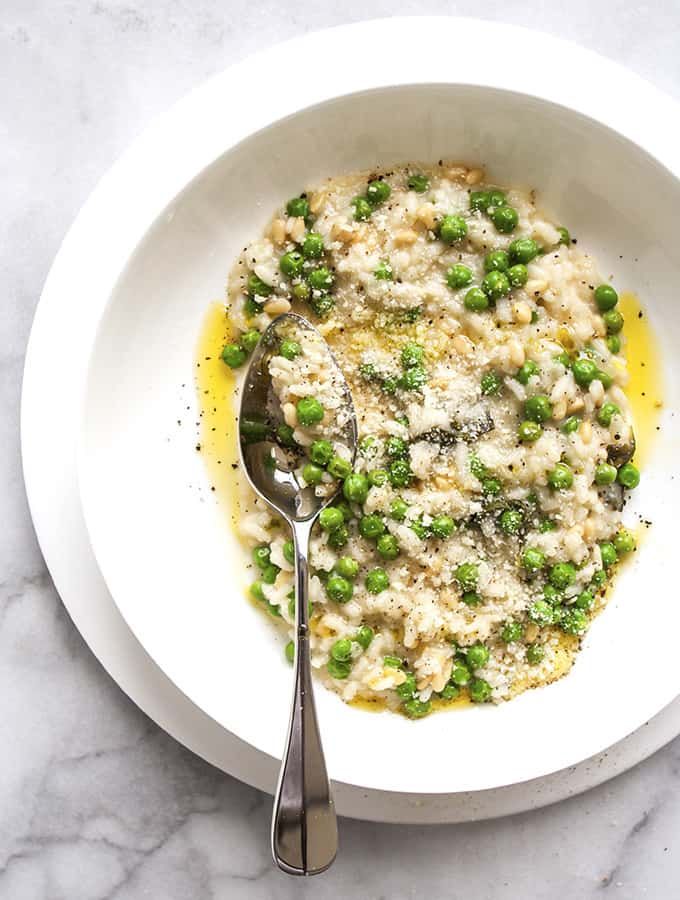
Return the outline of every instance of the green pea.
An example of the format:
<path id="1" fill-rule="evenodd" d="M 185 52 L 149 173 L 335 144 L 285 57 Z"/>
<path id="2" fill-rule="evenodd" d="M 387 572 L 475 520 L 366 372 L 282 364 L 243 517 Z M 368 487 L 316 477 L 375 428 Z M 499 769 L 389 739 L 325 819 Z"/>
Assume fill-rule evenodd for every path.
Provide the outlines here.
<path id="1" fill-rule="evenodd" d="M 441 221 L 439 228 L 439 236 L 442 241 L 450 245 L 463 239 L 467 234 L 467 225 L 465 221 L 461 216 L 455 215 L 446 215 Z"/>
<path id="2" fill-rule="evenodd" d="M 526 660 L 531 665 L 538 665 L 543 660 L 545 651 L 543 645 L 534 643 L 527 646 L 526 651 Z"/>
<path id="3" fill-rule="evenodd" d="M 532 360 L 527 360 L 517 372 L 516 378 L 522 385 L 527 385 L 531 377 L 537 374 L 539 370 L 537 364 Z"/>
<path id="4" fill-rule="evenodd" d="M 247 444 L 256 443 L 262 441 L 267 437 L 268 431 L 267 425 L 264 422 L 250 419 L 241 419 L 239 426 L 240 436 Z"/>
<path id="5" fill-rule="evenodd" d="M 454 663 L 451 673 L 450 679 L 452 683 L 460 687 L 467 685 L 472 677 L 472 673 L 468 667 L 462 663 Z"/>
<path id="6" fill-rule="evenodd" d="M 359 570 L 359 565 L 356 560 L 349 556 L 343 556 L 338 559 L 334 567 L 334 571 L 339 575 L 348 580 L 353 580 L 357 577 Z"/>
<path id="7" fill-rule="evenodd" d="M 528 272 L 527 268 L 524 264 L 518 263 L 508 269 L 507 274 L 511 287 L 522 287 L 528 282 Z"/>
<path id="8" fill-rule="evenodd" d="M 497 271 L 506 272 L 510 266 L 508 254 L 504 251 L 500 250 L 498 251 L 493 251 L 486 255 L 484 262 L 484 269 L 486 273 Z"/>
<path id="9" fill-rule="evenodd" d="M 572 415 L 563 422 L 561 426 L 561 431 L 565 434 L 571 434 L 577 431 L 580 425 L 581 421 L 579 417 Z"/>
<path id="10" fill-rule="evenodd" d="M 594 476 L 594 482 L 599 486 L 604 486 L 612 484 L 616 481 L 617 471 L 615 467 L 607 463 L 601 463 L 596 466 Z"/>
<path id="11" fill-rule="evenodd" d="M 488 191 L 474 191 L 470 193 L 470 210 L 475 211 L 485 212 L 488 210 L 490 203 L 490 196 Z"/>
<path id="12" fill-rule="evenodd" d="M 454 530 L 455 526 L 454 520 L 449 515 L 437 515 L 432 521 L 430 527 L 432 534 L 436 537 L 444 539 L 450 537 Z"/>
<path id="13" fill-rule="evenodd" d="M 510 508 L 503 511 L 499 520 L 500 527 L 503 532 L 508 535 L 515 535 L 521 530 L 524 519 L 523 513 L 519 510 Z"/>
<path id="14" fill-rule="evenodd" d="M 538 529 L 540 533 L 544 533 L 555 530 L 557 526 L 555 522 L 548 518 L 544 518 L 539 521 Z"/>
<path id="15" fill-rule="evenodd" d="M 323 475 L 323 469 L 315 464 L 313 463 L 306 463 L 302 469 L 302 477 L 308 485 L 317 485 L 321 483 Z"/>
<path id="16" fill-rule="evenodd" d="M 367 497 L 369 487 L 367 477 L 360 473 L 354 473 L 346 476 L 343 486 L 343 492 L 344 496 L 348 501 L 360 504 L 364 503 Z"/>
<path id="17" fill-rule="evenodd" d="M 518 430 L 518 436 L 521 442 L 526 443 L 533 443 L 542 435 L 542 426 L 538 423 L 526 420 L 521 423 Z"/>
<path id="18" fill-rule="evenodd" d="M 346 662 L 351 659 L 352 651 L 352 641 L 346 638 L 342 638 L 335 641 L 331 647 L 330 654 L 333 659 L 339 662 Z"/>
<path id="19" fill-rule="evenodd" d="M 511 233 L 517 226 L 519 219 L 518 213 L 513 207 L 507 206 L 502 206 L 494 209 L 491 215 L 491 219 L 497 231 L 504 234 Z"/>
<path id="20" fill-rule="evenodd" d="M 617 481 L 623 486 L 628 489 L 634 489 L 640 484 L 640 473 L 636 466 L 631 463 L 626 463 L 618 469 Z"/>
<path id="21" fill-rule="evenodd" d="M 374 277 L 378 280 L 393 280 L 393 269 L 388 261 L 383 260 L 378 265 L 374 272 Z"/>
<path id="22" fill-rule="evenodd" d="M 513 620 L 507 620 L 500 633 L 501 639 L 506 643 L 511 643 L 518 642 L 522 639 L 523 633 L 523 627 L 521 623 Z"/>
<path id="23" fill-rule="evenodd" d="M 493 207 L 497 207 L 506 205 L 507 200 L 504 192 L 498 189 L 494 189 L 489 192 L 489 206 Z"/>
<path id="24" fill-rule="evenodd" d="M 281 446 L 288 447 L 296 447 L 296 442 L 294 438 L 294 431 L 292 427 L 284 423 L 282 423 L 277 426 L 276 433 L 276 439 Z"/>
<path id="25" fill-rule="evenodd" d="M 390 534 L 383 534 L 378 538 L 377 545 L 377 551 L 384 559 L 389 560 L 395 559 L 399 554 L 399 546 L 395 537 Z"/>
<path id="26" fill-rule="evenodd" d="M 383 659 L 383 667 L 389 668 L 402 669 L 404 665 L 402 659 L 398 657 L 391 655 L 386 655 Z"/>
<path id="27" fill-rule="evenodd" d="M 482 376 L 480 384 L 482 395 L 489 396 L 495 395 L 499 393 L 503 385 L 501 376 L 496 371 L 488 371 Z"/>
<path id="28" fill-rule="evenodd" d="M 281 342 L 280 349 L 280 354 L 285 358 L 289 360 L 293 360 L 302 353 L 302 347 L 297 341 L 286 339 Z"/>
<path id="29" fill-rule="evenodd" d="M 326 582 L 326 592 L 330 599 L 339 603 L 346 603 L 351 599 L 353 592 L 352 582 L 338 574 L 331 573 Z"/>
<path id="30" fill-rule="evenodd" d="M 401 355 L 401 363 L 404 368 L 409 368 L 423 364 L 425 350 L 423 346 L 414 342 L 409 342 L 402 348 Z"/>
<path id="31" fill-rule="evenodd" d="M 536 395 L 527 399 L 525 403 L 525 417 L 533 422 L 542 423 L 548 420 L 552 415 L 552 405 L 548 397 L 544 395 Z"/>
<path id="32" fill-rule="evenodd" d="M 416 173 L 411 173 L 408 179 L 407 184 L 408 188 L 418 193 L 424 193 L 429 189 L 430 183 L 428 178 L 424 174 Z"/>
<path id="33" fill-rule="evenodd" d="M 501 483 L 497 478 L 489 477 L 482 480 L 482 490 L 483 494 L 490 496 L 498 495 L 502 489 Z"/>
<path id="34" fill-rule="evenodd" d="M 281 256 L 279 263 L 279 268 L 283 274 L 292 277 L 299 275 L 302 271 L 304 262 L 304 257 L 297 251 L 289 251 Z"/>
<path id="35" fill-rule="evenodd" d="M 354 219 L 357 221 L 364 221 L 368 219 L 372 212 L 372 207 L 368 200 L 364 197 L 356 197 L 351 202 L 351 204 L 354 208 Z"/>
<path id="36" fill-rule="evenodd" d="M 613 543 L 609 542 L 604 542 L 599 544 L 600 553 L 603 567 L 605 570 L 611 567 L 618 559 L 618 554 Z"/>
<path id="37" fill-rule="evenodd" d="M 261 336 L 259 331 L 253 329 L 249 329 L 240 336 L 240 345 L 248 354 L 252 353 L 259 342 Z"/>
<path id="38" fill-rule="evenodd" d="M 297 402 L 296 409 L 298 422 L 303 426 L 311 426 L 319 423 L 323 420 L 325 412 L 323 405 L 314 397 L 304 397 Z"/>
<path id="39" fill-rule="evenodd" d="M 373 594 L 378 594 L 389 588 L 389 578 L 384 569 L 377 567 L 368 572 L 365 581 L 366 589 Z"/>
<path id="40" fill-rule="evenodd" d="M 557 230 L 560 236 L 559 243 L 563 245 L 568 245 L 571 243 L 571 239 L 570 234 L 567 228 L 563 226 L 558 226 Z"/>
<path id="41" fill-rule="evenodd" d="M 285 650 L 284 651 L 286 660 L 291 664 L 294 662 L 295 652 L 295 645 L 293 641 L 289 641 L 285 646 Z"/>
<path id="42" fill-rule="evenodd" d="M 327 293 L 314 292 L 309 301 L 309 305 L 316 315 L 323 318 L 328 315 L 333 308 L 335 303 L 333 296 Z"/>
<path id="43" fill-rule="evenodd" d="M 476 589 L 479 575 L 478 564 L 467 562 L 458 566 L 455 573 L 455 577 L 462 591 L 472 591 Z"/>
<path id="44" fill-rule="evenodd" d="M 294 544 L 292 540 L 287 540 L 283 545 L 282 551 L 284 558 L 289 564 L 294 565 L 295 561 L 295 549 Z"/>
<path id="45" fill-rule="evenodd" d="M 597 306 L 600 312 L 606 312 L 613 309 L 617 305 L 619 298 L 615 289 L 610 284 L 602 284 L 594 289 L 594 298 Z"/>
<path id="46" fill-rule="evenodd" d="M 608 373 L 602 370 L 601 371 L 599 368 L 595 379 L 600 381 L 605 389 L 609 389 L 613 384 L 613 380 L 612 376 Z"/>
<path id="47" fill-rule="evenodd" d="M 303 256 L 307 259 L 316 259 L 322 256 L 324 249 L 323 237 L 319 234 L 314 232 L 309 232 L 305 237 L 302 246 L 302 250 Z"/>
<path id="48" fill-rule="evenodd" d="M 391 462 L 389 466 L 389 476 L 390 484 L 395 488 L 407 486 L 411 482 L 413 475 L 408 460 L 396 459 Z"/>
<path id="49" fill-rule="evenodd" d="M 279 567 L 270 563 L 263 567 L 261 577 L 262 581 L 266 584 L 274 584 L 280 571 Z"/>
<path id="50" fill-rule="evenodd" d="M 431 531 L 429 527 L 423 524 L 421 520 L 419 520 L 411 523 L 409 527 L 417 536 L 420 540 L 424 540 L 428 539 L 431 535 Z"/>
<path id="51" fill-rule="evenodd" d="M 574 606 L 580 609 L 588 610 L 594 605 L 594 598 L 592 592 L 585 590 L 578 594 L 574 602 Z"/>
<path id="52" fill-rule="evenodd" d="M 453 700 L 460 696 L 460 688 L 450 682 L 449 681 L 438 695 L 442 700 Z"/>
<path id="53" fill-rule="evenodd" d="M 406 680 L 396 687 L 395 691 L 401 699 L 406 700 L 413 698 L 417 688 L 415 676 L 410 672 L 406 674 Z"/>
<path id="54" fill-rule="evenodd" d="M 462 602 L 471 607 L 478 606 L 482 602 L 479 594 L 475 591 L 465 591 L 461 597 Z"/>
<path id="55" fill-rule="evenodd" d="M 261 313 L 263 309 L 263 304 L 255 301 L 252 296 L 247 296 L 243 303 L 243 309 L 245 316 L 249 319 Z"/>
<path id="56" fill-rule="evenodd" d="M 252 296 L 257 296 L 266 297 L 270 296 L 273 290 L 273 287 L 267 284 L 254 273 L 251 273 L 248 278 L 247 285 L 248 292 Z"/>
<path id="57" fill-rule="evenodd" d="M 340 549 L 346 545 L 349 539 L 349 532 L 345 524 L 343 524 L 329 533 L 328 544 L 332 549 Z"/>
<path id="58" fill-rule="evenodd" d="M 307 218 L 309 215 L 309 204 L 306 197 L 300 196 L 289 200 L 286 205 L 287 216 Z"/>
<path id="59" fill-rule="evenodd" d="M 581 609 L 573 607 L 565 611 L 561 618 L 560 627 L 565 633 L 577 636 L 584 634 L 588 626 L 588 618 L 585 612 Z"/>
<path id="60" fill-rule="evenodd" d="M 530 572 L 536 572 L 543 568 L 546 562 L 545 555 L 540 549 L 532 547 L 526 547 L 522 553 L 521 560 L 523 567 Z"/>
<path id="61" fill-rule="evenodd" d="M 491 699 L 492 690 L 490 685 L 486 680 L 479 678 L 473 678 L 468 687 L 470 698 L 474 703 L 482 703 L 487 702 Z"/>
<path id="62" fill-rule="evenodd" d="M 366 191 L 366 198 L 373 207 L 386 201 L 389 197 L 391 193 L 391 189 L 389 184 L 385 181 L 380 179 L 369 182 Z"/>
<path id="63" fill-rule="evenodd" d="M 489 308 L 489 299 L 483 290 L 477 287 L 474 287 L 466 292 L 463 303 L 466 309 L 476 312 L 480 312 Z"/>
<path id="64" fill-rule="evenodd" d="M 621 341 L 619 335 L 615 334 L 607 335 L 606 342 L 610 353 L 614 354 L 618 354 L 621 349 Z"/>
<path id="65" fill-rule="evenodd" d="M 338 455 L 334 455 L 329 462 L 327 466 L 327 471 L 335 478 L 345 480 L 351 473 L 351 463 Z"/>
<path id="66" fill-rule="evenodd" d="M 603 318 L 608 334 L 618 334 L 622 329 L 624 324 L 624 320 L 622 315 L 616 308 L 603 313 Z"/>
<path id="67" fill-rule="evenodd" d="M 561 595 L 555 586 L 547 582 L 543 588 L 543 598 L 552 605 L 560 604 L 561 600 Z"/>
<path id="68" fill-rule="evenodd" d="M 391 502 L 389 514 L 392 519 L 399 522 L 403 522 L 408 510 L 408 505 L 402 498 L 396 498 Z"/>
<path id="69" fill-rule="evenodd" d="M 344 523 L 344 518 L 342 513 L 337 507 L 326 507 L 321 512 L 319 518 L 319 524 L 322 530 L 329 532 L 340 526 Z"/>
<path id="70" fill-rule="evenodd" d="M 520 263 L 525 265 L 535 258 L 540 253 L 540 247 L 532 238 L 518 238 L 510 243 L 508 250 L 510 259 L 514 263 Z"/>
<path id="71" fill-rule="evenodd" d="M 317 440 L 312 442 L 309 452 L 310 458 L 314 463 L 325 467 L 330 461 L 333 455 L 333 447 L 330 441 L 324 440 Z"/>
<path id="72" fill-rule="evenodd" d="M 372 628 L 366 624 L 360 627 L 355 636 L 355 639 L 365 651 L 369 647 L 374 637 L 374 632 Z"/>
<path id="73" fill-rule="evenodd" d="M 548 483 L 551 488 L 555 490 L 565 490 L 570 488 L 573 484 L 573 474 L 569 466 L 563 463 L 559 463 L 548 473 Z"/>
<path id="74" fill-rule="evenodd" d="M 572 362 L 571 368 L 573 376 L 577 384 L 582 387 L 586 387 L 597 377 L 598 369 L 596 364 L 593 360 L 585 358 L 578 358 Z"/>
<path id="75" fill-rule="evenodd" d="M 511 286 L 508 277 L 504 272 L 498 271 L 492 271 L 486 275 L 482 282 L 481 287 L 483 291 L 491 301 L 497 301 L 510 292 Z"/>
<path id="76" fill-rule="evenodd" d="M 424 701 L 414 698 L 404 702 L 403 707 L 406 714 L 411 718 L 420 718 L 429 714 L 431 710 L 431 700 Z"/>
<path id="77" fill-rule="evenodd" d="M 244 364 L 247 358 L 247 353 L 242 347 L 234 343 L 228 343 L 223 348 L 221 354 L 221 359 L 231 368 L 237 368 Z"/>
<path id="78" fill-rule="evenodd" d="M 615 415 L 620 414 L 620 409 L 617 405 L 607 401 L 598 411 L 597 418 L 598 423 L 604 427 L 610 427 L 612 420 Z"/>
<path id="79" fill-rule="evenodd" d="M 308 273 L 308 281 L 313 290 L 326 291 L 332 287 L 334 279 L 333 273 L 325 266 L 319 266 Z"/>
<path id="80" fill-rule="evenodd" d="M 606 584 L 607 578 L 607 574 L 605 570 L 602 569 L 595 572 L 591 580 L 591 587 L 595 588 L 596 590 L 602 588 Z"/>
<path id="81" fill-rule="evenodd" d="M 388 482 L 389 474 L 385 469 L 377 469 L 368 472 L 368 482 L 370 486 L 382 486 Z"/>
<path id="82" fill-rule="evenodd" d="M 262 569 L 266 568 L 270 562 L 270 558 L 271 550 L 269 545 L 261 545 L 254 548 L 252 553 L 253 559 L 257 566 Z"/>
<path id="83" fill-rule="evenodd" d="M 446 282 L 451 289 L 459 289 L 469 285 L 473 279 L 473 273 L 470 268 L 462 264 L 456 264 L 447 270 L 446 277 Z"/>
<path id="84" fill-rule="evenodd" d="M 552 605 L 547 601 L 539 599 L 532 603 L 528 610 L 528 616 L 531 621 L 539 626 L 544 627 L 553 624 L 554 618 L 554 613 Z"/>
<path id="85" fill-rule="evenodd" d="M 333 506 L 339 510 L 343 516 L 344 521 L 347 522 L 351 520 L 354 516 L 352 511 L 349 505 L 346 500 L 342 499 L 334 500 Z"/>
<path id="86" fill-rule="evenodd" d="M 308 300 L 310 296 L 311 292 L 309 285 L 305 282 L 298 282 L 292 286 L 292 293 L 295 298 L 299 300 Z"/>
<path id="87" fill-rule="evenodd" d="M 249 589 L 251 596 L 255 599 L 260 602 L 266 602 L 266 598 L 263 591 L 262 586 L 262 582 L 258 581 L 254 581 L 251 585 Z"/>
<path id="88" fill-rule="evenodd" d="M 479 642 L 467 648 L 466 655 L 466 661 L 468 665 L 473 671 L 483 667 L 489 661 L 490 655 L 489 651 L 485 645 Z"/>
<path id="89" fill-rule="evenodd" d="M 415 366 L 406 369 L 398 381 L 398 385 L 402 390 L 411 391 L 418 390 L 427 382 L 427 373 L 423 367 L 419 366 Z"/>
<path id="90" fill-rule="evenodd" d="M 635 550 L 635 539 L 631 532 L 625 529 L 621 529 L 613 538 L 613 543 L 616 550 L 619 555 L 624 555 Z"/>
<path id="91" fill-rule="evenodd" d="M 389 376 L 384 378 L 381 385 L 381 390 L 385 393 L 389 395 L 395 394 L 397 389 L 399 386 L 399 380 L 395 377 Z"/>
<path id="92" fill-rule="evenodd" d="M 575 568 L 571 563 L 565 562 L 561 562 L 552 566 L 549 575 L 549 579 L 552 585 L 559 590 L 564 590 L 574 582 L 576 578 L 576 572 Z"/>
<path id="93" fill-rule="evenodd" d="M 344 679 L 349 676 L 351 669 L 350 663 L 346 661 L 341 662 L 331 658 L 327 664 L 327 670 L 333 679 Z"/>
<path id="94" fill-rule="evenodd" d="M 375 514 L 371 514 L 362 517 L 359 522 L 359 531 L 362 537 L 372 540 L 376 539 L 385 532 L 385 525 L 381 517 Z"/>

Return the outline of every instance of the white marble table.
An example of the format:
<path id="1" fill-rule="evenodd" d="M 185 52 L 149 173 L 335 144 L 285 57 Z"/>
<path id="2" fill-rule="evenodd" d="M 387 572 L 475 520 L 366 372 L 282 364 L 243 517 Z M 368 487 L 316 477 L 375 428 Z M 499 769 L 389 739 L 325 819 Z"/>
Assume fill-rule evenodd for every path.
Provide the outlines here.
<path id="1" fill-rule="evenodd" d="M 0 719 L 5 725 L 0 746 L 0 900 L 229 900 L 302 896 L 490 900 L 615 897 L 619 900 L 668 900 L 680 896 L 680 738 L 629 773 L 585 795 L 541 811 L 487 823 L 433 828 L 382 826 L 346 821 L 341 825 L 342 856 L 328 875 L 305 883 L 277 874 L 270 865 L 268 850 L 269 799 L 210 768 L 164 734 L 126 699 L 95 661 L 60 605 L 36 546 L 23 493 L 18 442 L 19 391 L 23 353 L 35 305 L 47 270 L 67 227 L 100 176 L 151 117 L 209 75 L 262 46 L 311 29 L 393 13 L 460 13 L 511 21 L 569 37 L 624 62 L 671 93 L 680 94 L 680 63 L 677 51 L 680 4 L 677 0 L 638 5 L 625 0 L 574 0 L 567 6 L 532 0 L 475 2 L 355 0 L 339 5 L 299 0 L 295 4 L 236 0 L 118 0 L 3 0 L 0 7 L 0 265 L 2 377 L 0 383 L 1 486 L 5 526 L 0 533 Z"/>

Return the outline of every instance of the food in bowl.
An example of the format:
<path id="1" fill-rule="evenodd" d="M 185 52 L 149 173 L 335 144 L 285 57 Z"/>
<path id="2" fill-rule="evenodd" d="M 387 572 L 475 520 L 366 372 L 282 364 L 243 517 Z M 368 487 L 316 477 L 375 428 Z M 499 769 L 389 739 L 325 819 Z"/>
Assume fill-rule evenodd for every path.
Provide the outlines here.
<path id="1" fill-rule="evenodd" d="M 351 388 L 357 414 L 360 442 L 353 469 L 331 463 L 343 455 L 333 443 L 333 407 L 325 401 L 322 374 L 310 364 L 314 348 L 281 346 L 276 364 L 287 429 L 284 439 L 302 448 L 319 492 L 341 478 L 342 492 L 323 512 L 311 541 L 312 663 L 321 680 L 345 700 L 372 702 L 417 718 L 444 704 L 508 700 L 526 689 L 554 681 L 569 670 L 593 616 L 603 607 L 619 561 L 635 550 L 636 538 L 621 522 L 627 496 L 639 483 L 631 409 L 626 394 L 625 328 L 616 290 L 599 275 L 594 259 L 537 208 L 533 194 L 485 183 L 482 169 L 443 164 L 410 166 L 333 178 L 289 201 L 238 258 L 229 277 L 227 313 L 238 337 L 226 344 L 221 357 L 227 366 L 238 371 L 272 319 L 292 309 L 312 318 L 330 345 Z M 239 529 L 258 571 L 250 592 L 290 634 L 294 623 L 293 548 L 284 525 L 247 486 L 242 474 Z"/>

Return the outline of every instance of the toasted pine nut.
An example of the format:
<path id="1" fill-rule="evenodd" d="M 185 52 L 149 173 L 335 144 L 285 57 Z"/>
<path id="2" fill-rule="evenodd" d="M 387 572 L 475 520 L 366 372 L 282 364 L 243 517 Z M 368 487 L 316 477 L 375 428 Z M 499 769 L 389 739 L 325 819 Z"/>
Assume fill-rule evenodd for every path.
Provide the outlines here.
<path id="1" fill-rule="evenodd" d="M 268 315 L 275 316 L 288 312 L 292 308 L 290 303 L 285 297 L 274 297 L 265 302 L 263 309 Z"/>
<path id="2" fill-rule="evenodd" d="M 418 237 L 417 233 L 411 229 L 403 229 L 396 232 L 394 236 L 394 244 L 397 246 L 406 246 L 414 244 Z"/>
<path id="3" fill-rule="evenodd" d="M 429 229 L 433 229 L 436 219 L 436 211 L 434 205 L 430 203 L 426 203 L 419 207 L 415 215 L 416 220 L 421 222 Z"/>
<path id="4" fill-rule="evenodd" d="M 595 524 L 592 518 L 589 517 L 583 522 L 582 527 L 582 533 L 584 540 L 589 541 L 595 536 Z"/>
<path id="5" fill-rule="evenodd" d="M 603 403 L 605 394 L 604 387 L 601 381 L 597 380 L 593 380 L 589 386 L 589 393 L 593 400 L 596 406 L 600 406 Z"/>
<path id="6" fill-rule="evenodd" d="M 318 213 L 326 200 L 326 196 L 325 192 L 320 190 L 307 197 L 311 213 Z"/>
<path id="7" fill-rule="evenodd" d="M 291 427 L 297 426 L 296 406 L 291 402 L 288 402 L 283 405 L 282 410 L 285 423 Z"/>
<path id="8" fill-rule="evenodd" d="M 331 236 L 334 240 L 338 240 L 344 243 L 352 243 L 356 241 L 358 236 L 358 230 L 353 226 L 347 223 L 339 222 L 335 222 L 331 228 Z"/>
<path id="9" fill-rule="evenodd" d="M 566 417 L 567 404 L 565 398 L 561 398 L 553 404 L 553 408 L 552 417 L 556 420 L 560 420 Z"/>
<path id="10" fill-rule="evenodd" d="M 548 285 L 547 281 L 544 279 L 538 278 L 528 279 L 524 289 L 526 293 L 530 295 L 541 294 L 547 289 Z"/>
<path id="11" fill-rule="evenodd" d="M 524 364 L 526 358 L 524 349 L 517 339 L 511 339 L 508 343 L 508 350 L 509 362 L 514 366 L 518 368 Z"/>
<path id="12" fill-rule="evenodd" d="M 464 166 L 460 165 L 455 165 L 446 169 L 445 173 L 448 178 L 452 180 L 467 180 L 468 168 Z"/>
<path id="13" fill-rule="evenodd" d="M 587 421 L 583 421 L 579 427 L 579 434 L 582 440 L 585 444 L 590 443 L 592 436 L 592 426 L 590 422 L 586 420 Z"/>
<path id="14" fill-rule="evenodd" d="M 482 181 L 484 176 L 484 169 L 474 168 L 470 169 L 465 177 L 465 180 L 468 185 L 475 185 Z"/>
<path id="15" fill-rule="evenodd" d="M 576 396 L 568 403 L 567 408 L 567 413 L 572 414 L 581 411 L 584 407 L 584 402 L 581 396 Z"/>
<path id="16" fill-rule="evenodd" d="M 468 337 L 464 335 L 456 335 L 453 339 L 452 344 L 455 350 L 462 356 L 470 356 L 474 351 L 474 345 Z"/>
<path id="17" fill-rule="evenodd" d="M 276 219 L 272 222 L 271 229 L 271 237 L 273 242 L 278 245 L 282 245 L 285 241 L 286 235 L 286 222 L 282 219 Z"/>
<path id="18" fill-rule="evenodd" d="M 516 322 L 520 324 L 528 324 L 531 322 L 532 314 L 531 308 L 527 302 L 523 301 L 516 301 L 513 305 L 513 315 Z"/>
<path id="19" fill-rule="evenodd" d="M 287 221 L 286 229 L 291 238 L 297 243 L 301 242 L 305 232 L 305 225 L 304 218 L 300 217 L 290 217 Z"/>
<path id="20" fill-rule="evenodd" d="M 531 623 L 526 626 L 524 635 L 526 640 L 529 642 L 533 642 L 538 637 L 539 631 L 538 627 L 535 623 Z"/>

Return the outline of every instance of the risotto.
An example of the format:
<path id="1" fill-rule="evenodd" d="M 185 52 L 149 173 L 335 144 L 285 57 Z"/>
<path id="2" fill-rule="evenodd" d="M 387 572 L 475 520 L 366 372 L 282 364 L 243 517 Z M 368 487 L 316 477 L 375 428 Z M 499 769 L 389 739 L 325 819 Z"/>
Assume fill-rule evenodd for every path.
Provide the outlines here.
<path id="1" fill-rule="evenodd" d="M 237 259 L 228 282 L 228 316 L 239 337 L 224 347 L 221 359 L 233 370 L 244 366 L 261 333 L 276 316 L 291 309 L 309 317 L 329 343 L 351 389 L 357 414 L 360 441 L 354 465 L 335 439 L 337 395 L 328 390 L 320 348 L 301 339 L 283 340 L 270 365 L 284 418 L 273 439 L 301 453 L 300 476 L 320 494 L 336 496 L 321 515 L 311 541 L 312 664 L 323 682 L 347 701 L 374 701 L 417 718 L 443 703 L 505 701 L 525 689 L 553 681 L 567 671 L 623 557 L 635 549 L 635 538 L 620 521 L 627 494 L 639 484 L 630 406 L 626 396 L 625 328 L 616 290 L 602 279 L 591 256 L 536 208 L 534 194 L 485 184 L 483 170 L 440 163 L 436 166 L 409 166 L 333 179 L 290 200 Z M 251 594 L 291 636 L 294 624 L 293 549 L 288 532 L 242 480 L 239 531 L 251 550 L 257 575 Z"/>

